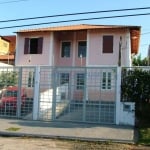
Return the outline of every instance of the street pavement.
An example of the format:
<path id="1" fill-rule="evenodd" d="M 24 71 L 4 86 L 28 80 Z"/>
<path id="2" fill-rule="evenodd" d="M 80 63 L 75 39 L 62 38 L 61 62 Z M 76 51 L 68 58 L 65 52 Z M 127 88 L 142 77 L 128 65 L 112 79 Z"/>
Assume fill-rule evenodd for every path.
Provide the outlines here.
<path id="1" fill-rule="evenodd" d="M 134 143 L 135 138 L 134 135 L 134 128 L 129 126 L 109 125 L 89 124 L 81 123 L 61 122 L 56 122 L 36 121 L 21 120 L 13 119 L 8 119 L 0 118 L 0 135 L 3 136 L 18 136 L 25 137 L 23 136 L 32 137 L 41 137 L 50 138 L 71 139 L 81 140 L 94 141 L 110 141 L 128 143 Z"/>

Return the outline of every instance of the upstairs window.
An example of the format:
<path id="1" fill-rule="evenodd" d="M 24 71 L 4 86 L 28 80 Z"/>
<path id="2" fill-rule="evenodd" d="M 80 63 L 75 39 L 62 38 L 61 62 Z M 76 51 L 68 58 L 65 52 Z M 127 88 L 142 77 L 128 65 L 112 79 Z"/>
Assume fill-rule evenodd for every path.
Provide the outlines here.
<path id="1" fill-rule="evenodd" d="M 71 46 L 71 42 L 62 42 L 61 51 L 61 57 L 70 57 Z"/>
<path id="2" fill-rule="evenodd" d="M 39 38 L 25 38 L 24 50 L 24 54 L 42 54 L 43 42 L 43 38 L 41 37 Z"/>
<path id="3" fill-rule="evenodd" d="M 79 42 L 78 43 L 78 57 L 86 57 L 86 41 L 81 41 Z"/>
<path id="4" fill-rule="evenodd" d="M 103 36 L 103 53 L 113 53 L 113 36 L 109 35 L 105 36 Z"/>

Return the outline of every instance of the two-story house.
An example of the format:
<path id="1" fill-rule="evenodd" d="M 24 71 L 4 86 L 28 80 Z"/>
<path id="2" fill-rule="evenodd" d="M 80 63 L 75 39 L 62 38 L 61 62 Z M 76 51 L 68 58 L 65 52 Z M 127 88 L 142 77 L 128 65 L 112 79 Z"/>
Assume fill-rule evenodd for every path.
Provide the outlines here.
<path id="1" fill-rule="evenodd" d="M 59 66 L 118 66 L 119 60 L 121 66 L 131 66 L 131 54 L 137 54 L 139 49 L 140 30 L 140 26 L 126 26 L 104 25 L 90 25 L 82 24 L 80 25 L 75 25 L 54 27 L 34 29 L 25 30 L 21 30 L 17 32 L 17 45 L 16 60 L 15 65 L 18 66 L 40 65 Z"/>
<path id="2" fill-rule="evenodd" d="M 140 26 L 102 25 L 92 25 L 82 24 L 80 25 L 76 25 L 52 27 L 44 28 L 21 30 L 17 32 L 17 37 L 16 54 L 15 65 L 28 67 L 39 66 L 47 66 L 47 68 L 41 68 L 40 73 L 40 79 L 38 80 L 34 78 L 33 72 L 29 71 L 21 74 L 27 78 L 27 79 L 22 80 L 22 85 L 23 84 L 31 87 L 32 83 L 36 80 L 36 83 L 40 81 L 39 91 L 40 98 L 38 100 L 42 102 L 39 105 L 40 109 L 43 108 L 49 110 L 53 100 L 59 103 L 61 98 L 69 101 L 69 106 L 67 112 L 80 111 L 82 115 L 79 115 L 78 121 L 84 120 L 93 122 L 114 123 L 117 106 L 116 102 L 119 98 L 117 88 L 117 74 L 116 67 L 120 66 L 131 67 L 131 56 L 138 53 L 140 36 Z M 56 117 L 54 112 L 53 118 Z M 72 116 L 69 120 L 73 120 Z M 27 81 L 29 83 L 23 83 Z"/>

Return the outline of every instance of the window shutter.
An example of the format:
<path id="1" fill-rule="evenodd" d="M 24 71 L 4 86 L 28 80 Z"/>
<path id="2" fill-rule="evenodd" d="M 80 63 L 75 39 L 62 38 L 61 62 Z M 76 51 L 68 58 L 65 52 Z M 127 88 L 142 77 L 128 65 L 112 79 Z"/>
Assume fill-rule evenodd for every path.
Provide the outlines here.
<path id="1" fill-rule="evenodd" d="M 29 54 L 29 38 L 25 38 L 24 47 L 24 54 Z"/>
<path id="2" fill-rule="evenodd" d="M 40 37 L 38 40 L 38 47 L 37 54 L 42 54 L 43 42 L 43 37 Z"/>
<path id="3" fill-rule="evenodd" d="M 103 53 L 113 53 L 113 36 L 103 36 Z"/>

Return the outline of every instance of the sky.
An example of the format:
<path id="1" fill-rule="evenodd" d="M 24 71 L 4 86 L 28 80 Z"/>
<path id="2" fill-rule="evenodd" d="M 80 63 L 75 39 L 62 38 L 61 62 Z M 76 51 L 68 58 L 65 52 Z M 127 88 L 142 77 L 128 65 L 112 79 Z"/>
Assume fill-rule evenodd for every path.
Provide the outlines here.
<path id="1" fill-rule="evenodd" d="M 129 11 L 102 13 L 89 14 L 85 15 L 67 16 L 48 18 L 29 20 L 25 20 L 12 22 L 7 20 L 11 20 L 44 16 L 58 15 L 65 14 L 85 12 L 90 12 L 107 10 L 122 9 L 135 8 L 150 7 L 150 0 L 106 0 L 71 0 L 15 0 L 0 0 L 0 36 L 7 35 L 12 35 L 16 32 L 22 29 L 28 29 L 44 27 L 55 26 L 69 25 L 76 24 L 88 24 L 111 25 L 130 25 L 141 26 L 141 37 L 140 42 L 139 53 L 137 54 L 141 54 L 142 59 L 147 56 L 148 47 L 150 43 L 150 15 L 141 16 L 127 17 L 118 18 L 104 19 L 95 19 L 90 20 L 73 22 L 73 21 L 68 22 L 64 23 L 54 23 L 42 25 L 38 25 L 22 27 L 8 28 L 3 29 L 1 28 L 6 27 L 19 26 L 29 24 L 35 24 L 49 22 L 56 22 L 66 20 L 78 19 L 89 18 L 97 18 L 107 16 L 126 15 L 146 13 L 150 13 L 150 9 Z M 1 22 L 3 21 L 7 21 L 9 22 Z"/>

